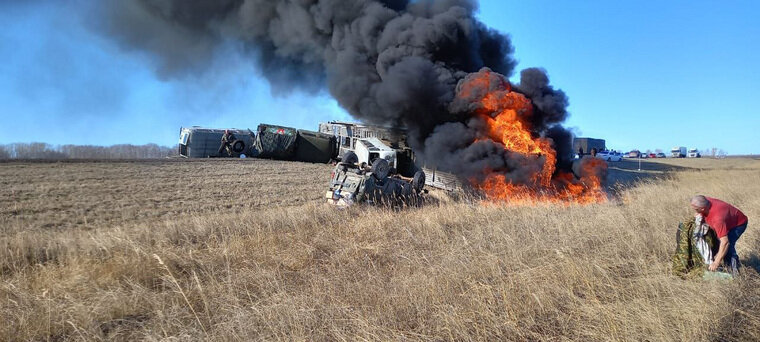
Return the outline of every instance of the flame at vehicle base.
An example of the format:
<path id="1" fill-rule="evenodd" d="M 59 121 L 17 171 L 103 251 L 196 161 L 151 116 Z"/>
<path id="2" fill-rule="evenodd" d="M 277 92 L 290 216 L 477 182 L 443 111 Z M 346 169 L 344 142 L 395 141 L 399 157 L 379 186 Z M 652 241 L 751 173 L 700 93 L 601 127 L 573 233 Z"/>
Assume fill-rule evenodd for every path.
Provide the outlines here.
<path id="1" fill-rule="evenodd" d="M 604 161 L 592 158 L 583 158 L 577 162 L 576 175 L 569 171 L 557 170 L 557 153 L 550 138 L 543 137 L 532 130 L 531 121 L 534 111 L 531 100 L 520 93 L 512 91 L 512 87 L 502 75 L 485 70 L 469 75 L 457 88 L 457 97 L 474 101 L 472 112 L 473 117 L 483 121 L 486 125 L 475 125 L 479 127 L 478 136 L 473 143 L 488 139 L 503 146 L 505 155 L 510 162 L 503 170 L 483 170 L 484 177 L 474 177 L 470 179 L 471 185 L 482 192 L 489 200 L 515 204 L 556 203 L 598 203 L 606 201 L 607 196 L 603 189 L 602 180 L 606 177 L 607 165 Z M 514 177 L 519 173 L 522 177 Z"/>

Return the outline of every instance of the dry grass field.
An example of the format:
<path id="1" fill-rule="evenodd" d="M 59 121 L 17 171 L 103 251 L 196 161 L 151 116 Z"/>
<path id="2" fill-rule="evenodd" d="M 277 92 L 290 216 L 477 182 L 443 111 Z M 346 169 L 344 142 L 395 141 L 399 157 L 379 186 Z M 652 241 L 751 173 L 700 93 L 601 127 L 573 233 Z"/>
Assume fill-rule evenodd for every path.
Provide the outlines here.
<path id="1" fill-rule="evenodd" d="M 124 340 L 187 340 L 384 341 L 388 340 L 699 341 L 760 341 L 760 235 L 756 217 L 760 219 L 760 161 L 752 159 L 720 159 L 643 161 L 610 164 L 610 202 L 596 205 L 544 205 L 511 207 L 466 201 L 442 201 L 420 208 L 397 211 L 367 206 L 340 210 L 321 204 L 330 169 L 327 165 L 247 160 L 24 163 L 0 162 L 0 341 Z M 739 206 L 751 221 L 737 248 L 745 266 L 742 276 L 732 281 L 686 281 L 670 275 L 670 257 L 675 248 L 674 234 L 678 221 L 690 215 L 687 200 L 697 192 L 717 197 Z"/>

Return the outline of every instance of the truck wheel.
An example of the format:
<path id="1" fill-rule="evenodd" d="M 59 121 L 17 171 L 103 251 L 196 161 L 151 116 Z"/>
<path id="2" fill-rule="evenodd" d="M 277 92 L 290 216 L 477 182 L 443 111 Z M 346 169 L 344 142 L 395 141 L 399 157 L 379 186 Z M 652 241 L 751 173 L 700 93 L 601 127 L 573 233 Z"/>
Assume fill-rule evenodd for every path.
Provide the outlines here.
<path id="1" fill-rule="evenodd" d="M 349 151 L 344 154 L 344 155 L 341 160 L 341 163 L 348 164 L 354 164 L 358 163 L 359 159 L 355 152 Z"/>
<path id="2" fill-rule="evenodd" d="M 378 158 L 372 164 L 371 171 L 375 177 L 379 180 L 385 179 L 388 175 L 390 171 L 390 166 L 387 160 Z"/>
<path id="3" fill-rule="evenodd" d="M 414 189 L 417 193 L 419 193 L 423 190 L 425 183 L 426 177 L 424 172 L 422 171 L 418 171 L 414 174 L 413 178 L 412 185 Z"/>
<path id="4" fill-rule="evenodd" d="M 374 179 L 372 178 L 374 177 L 366 177 L 364 183 L 364 187 L 363 191 L 364 195 L 364 198 L 367 199 L 374 201 L 375 199 L 376 184 Z"/>
<path id="5" fill-rule="evenodd" d="M 416 190 L 413 186 L 413 185 L 407 182 L 403 182 L 401 186 L 402 192 L 401 190 L 401 195 L 403 198 L 408 200 L 410 198 L 414 195 Z"/>
<path id="6" fill-rule="evenodd" d="M 245 147 L 245 142 L 241 140 L 237 140 L 233 142 L 232 146 L 232 150 L 237 153 L 240 153 L 244 151 Z"/>

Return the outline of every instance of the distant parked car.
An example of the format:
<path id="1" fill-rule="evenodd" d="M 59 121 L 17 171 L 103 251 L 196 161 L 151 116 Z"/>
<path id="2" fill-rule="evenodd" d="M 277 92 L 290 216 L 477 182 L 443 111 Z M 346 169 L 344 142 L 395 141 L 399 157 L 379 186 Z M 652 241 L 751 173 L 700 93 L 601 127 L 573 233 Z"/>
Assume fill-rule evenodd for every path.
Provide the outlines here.
<path id="1" fill-rule="evenodd" d="M 662 152 L 656 154 L 657 158 L 666 158 L 666 155 Z"/>
<path id="2" fill-rule="evenodd" d="M 649 153 L 649 156 L 647 157 L 652 158 L 657 158 L 657 155 L 654 153 Z"/>
<path id="3" fill-rule="evenodd" d="M 611 161 L 615 162 L 620 161 L 622 160 L 622 156 L 621 154 L 617 152 L 607 151 L 601 151 L 597 153 L 596 158 L 601 159 L 607 161 Z"/>
<path id="4" fill-rule="evenodd" d="M 630 158 L 636 158 L 640 157 L 641 154 L 640 151 L 636 150 L 631 150 L 633 151 L 628 152 L 627 156 Z"/>

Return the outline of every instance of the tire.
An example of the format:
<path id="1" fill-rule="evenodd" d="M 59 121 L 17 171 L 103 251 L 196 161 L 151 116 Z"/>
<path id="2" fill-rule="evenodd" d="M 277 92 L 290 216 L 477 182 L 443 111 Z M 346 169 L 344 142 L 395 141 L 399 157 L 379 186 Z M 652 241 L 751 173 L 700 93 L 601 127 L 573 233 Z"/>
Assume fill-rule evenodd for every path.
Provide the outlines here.
<path id="1" fill-rule="evenodd" d="M 413 199 L 416 194 L 411 183 L 405 181 L 401 181 L 397 186 L 397 193 L 394 197 L 395 205 L 399 207 L 405 207 L 410 205 Z"/>
<path id="2" fill-rule="evenodd" d="M 372 164 L 371 171 L 377 180 L 382 180 L 388 177 L 390 170 L 390 166 L 387 160 L 378 158 L 379 159 L 374 160 Z"/>
<path id="3" fill-rule="evenodd" d="M 401 198 L 404 196 L 405 192 L 405 187 L 408 186 L 408 190 L 411 191 L 412 189 L 408 182 L 404 182 L 398 181 L 394 179 L 394 183 L 393 194 L 395 198 Z"/>
<path id="4" fill-rule="evenodd" d="M 244 151 L 245 149 L 245 142 L 241 140 L 237 140 L 233 142 L 231 148 L 233 152 L 240 153 Z"/>
<path id="5" fill-rule="evenodd" d="M 355 152 L 349 151 L 344 154 L 344 155 L 341 160 L 341 163 L 348 164 L 354 164 L 358 163 L 359 159 Z"/>
<path id="6" fill-rule="evenodd" d="M 364 183 L 364 190 L 365 198 L 372 199 L 374 200 L 375 190 L 376 192 L 377 187 L 376 183 L 373 177 L 366 177 Z"/>
<path id="7" fill-rule="evenodd" d="M 404 199 L 409 199 L 414 195 L 416 190 L 415 189 L 412 184 L 408 183 L 409 182 L 404 182 L 401 187 L 402 189 L 401 195 L 402 195 Z"/>
<path id="8" fill-rule="evenodd" d="M 426 178 L 425 173 L 422 171 L 418 171 L 414 174 L 413 178 L 412 185 L 414 189 L 417 193 L 420 193 L 423 189 L 425 184 Z"/>

